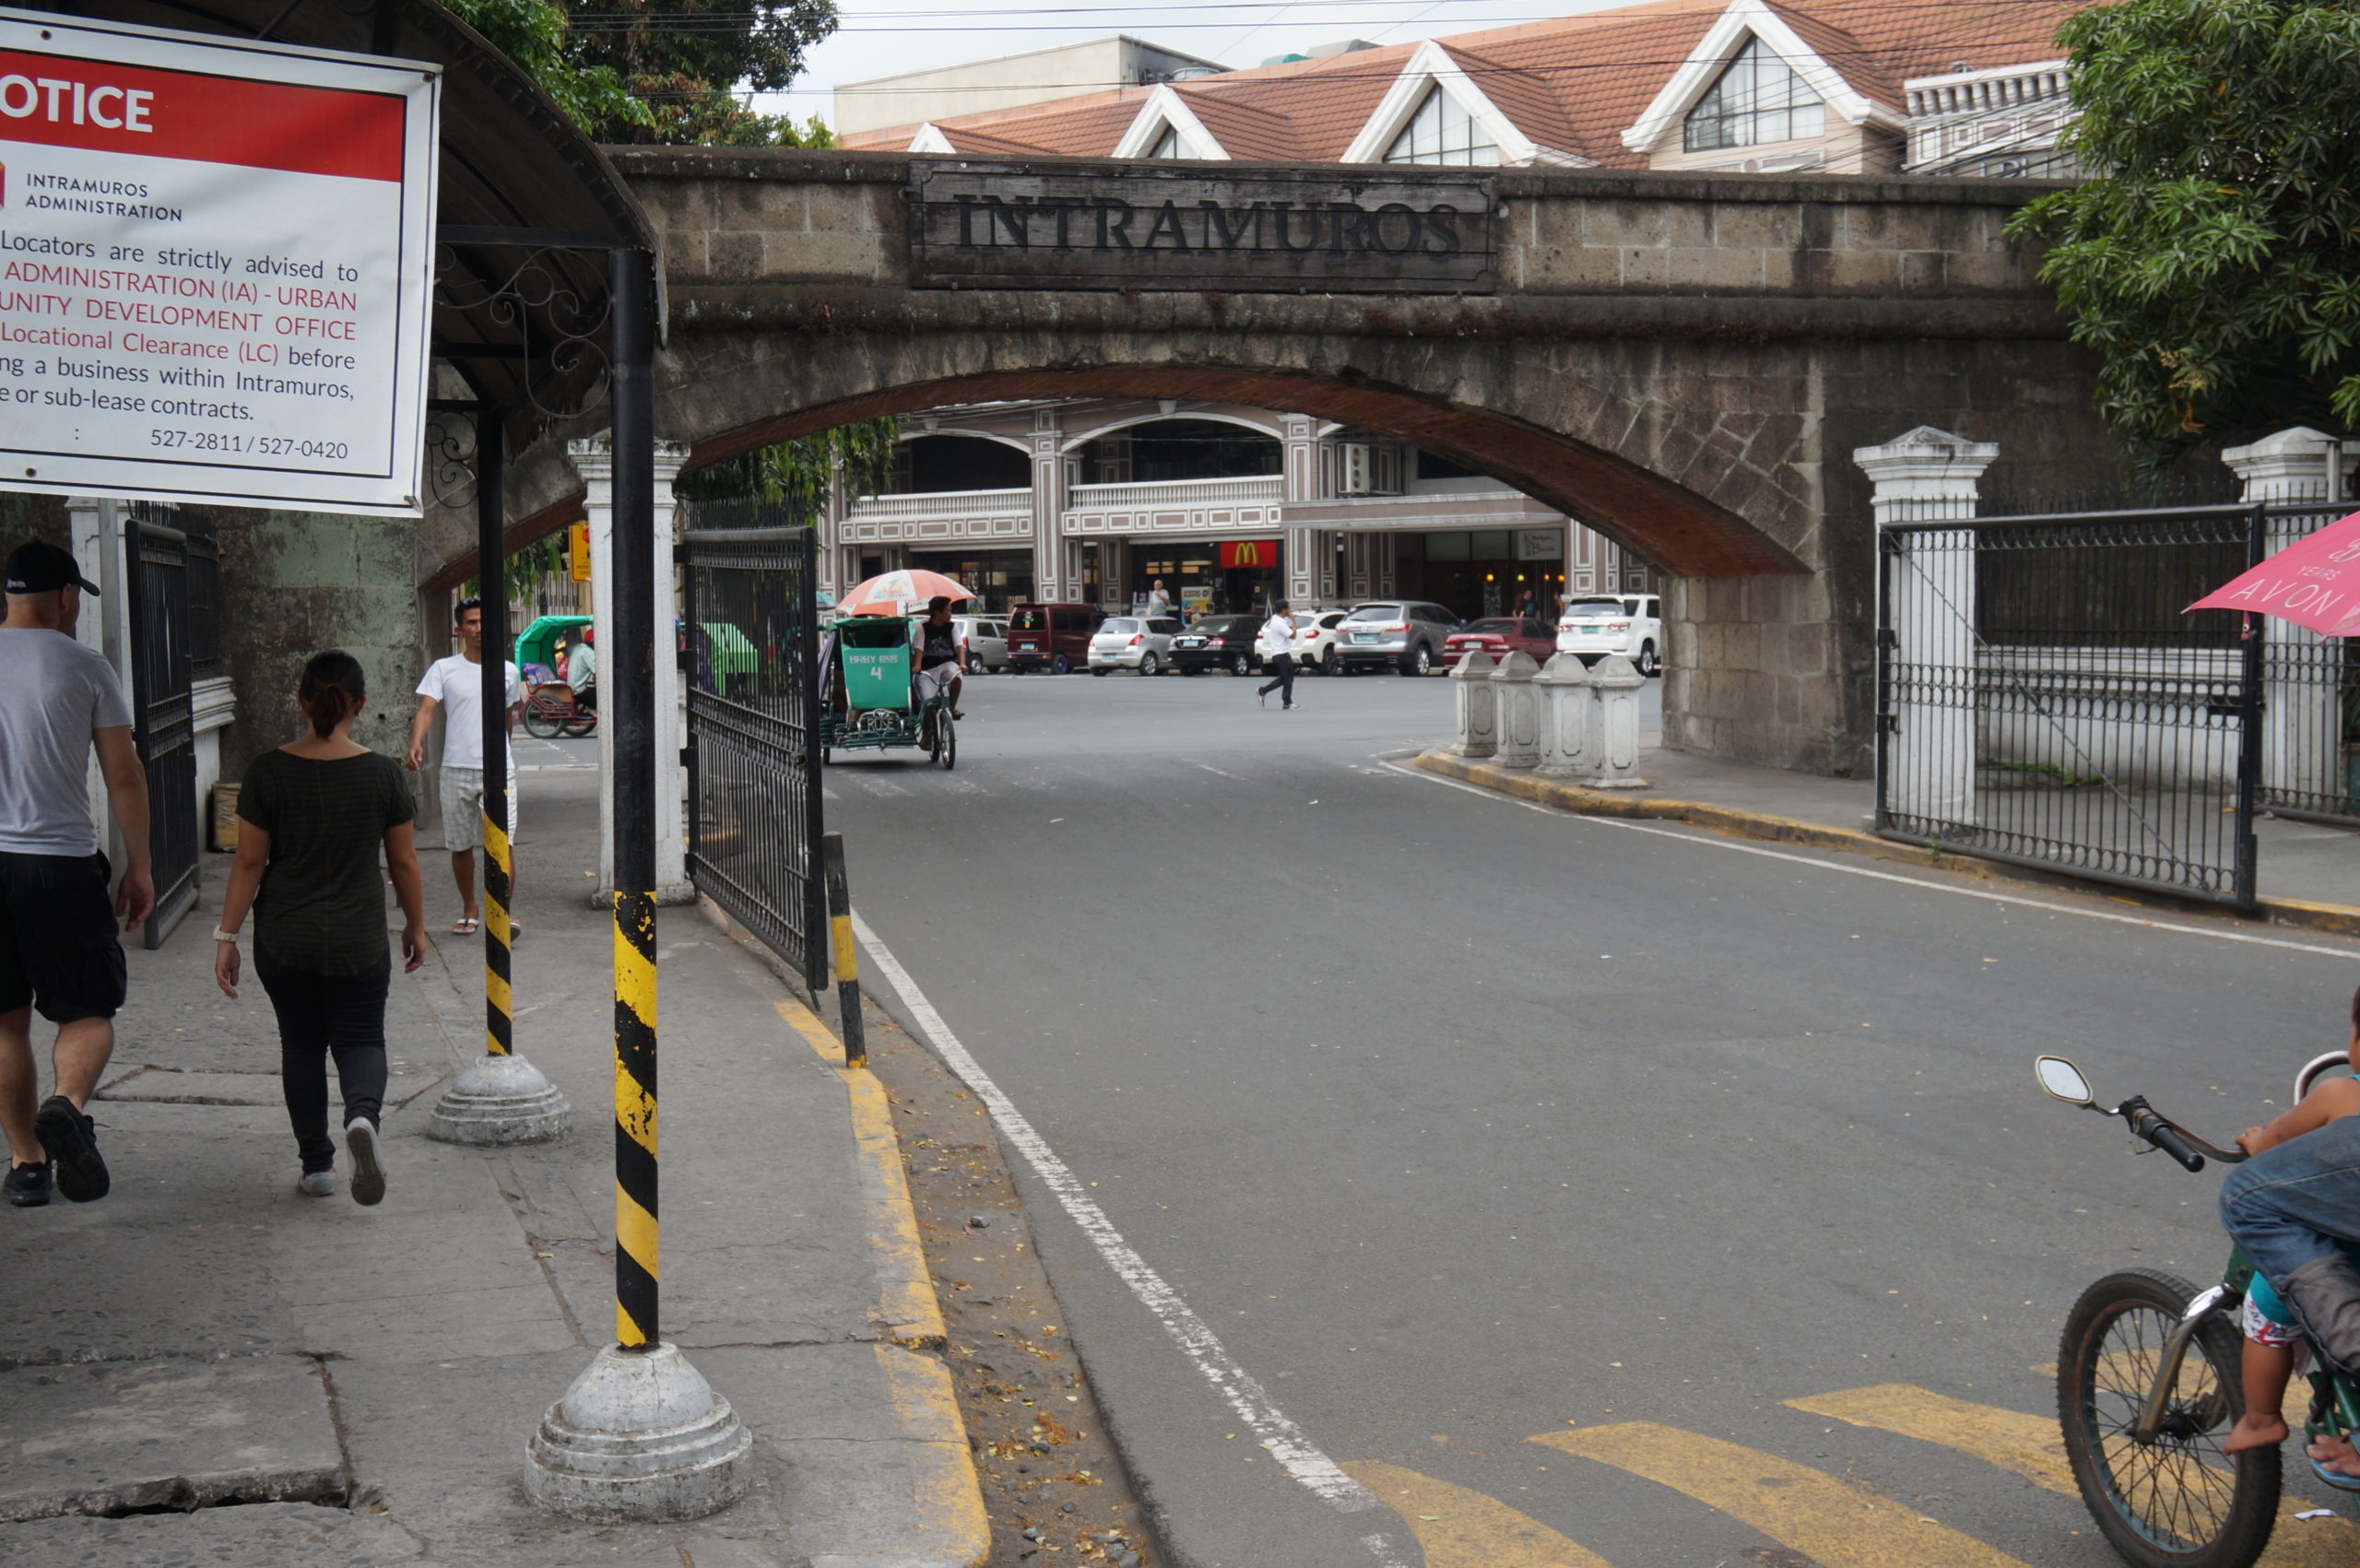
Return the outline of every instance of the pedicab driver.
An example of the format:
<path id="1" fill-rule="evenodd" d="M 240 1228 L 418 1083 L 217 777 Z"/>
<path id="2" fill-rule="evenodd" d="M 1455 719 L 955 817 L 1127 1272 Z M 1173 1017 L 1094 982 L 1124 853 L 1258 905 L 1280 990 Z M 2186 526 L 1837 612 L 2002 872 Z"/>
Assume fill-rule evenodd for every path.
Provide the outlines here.
<path id="1" fill-rule="evenodd" d="M 950 598 L 938 595 L 929 600 L 927 619 L 919 627 L 920 635 L 914 653 L 918 671 L 917 694 L 922 701 L 934 697 L 948 690 L 953 720 L 965 718 L 958 706 L 963 684 L 962 676 L 966 668 L 966 654 L 950 615 Z"/>

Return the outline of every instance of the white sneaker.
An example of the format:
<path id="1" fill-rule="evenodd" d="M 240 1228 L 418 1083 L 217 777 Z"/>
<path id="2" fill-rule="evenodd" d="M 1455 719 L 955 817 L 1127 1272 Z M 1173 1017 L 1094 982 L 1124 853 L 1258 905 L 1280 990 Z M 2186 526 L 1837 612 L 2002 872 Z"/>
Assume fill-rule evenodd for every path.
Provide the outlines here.
<path id="1" fill-rule="evenodd" d="M 336 1178 L 333 1170 L 302 1173 L 299 1183 L 299 1190 L 306 1196 L 320 1197 L 333 1196 L 336 1189 Z"/>
<path id="2" fill-rule="evenodd" d="M 355 1118 L 348 1124 L 346 1130 L 346 1149 L 352 1162 L 351 1192 L 355 1201 L 361 1206 L 374 1206 L 383 1200 L 386 1186 L 384 1172 L 379 1159 L 377 1129 L 364 1118 Z"/>

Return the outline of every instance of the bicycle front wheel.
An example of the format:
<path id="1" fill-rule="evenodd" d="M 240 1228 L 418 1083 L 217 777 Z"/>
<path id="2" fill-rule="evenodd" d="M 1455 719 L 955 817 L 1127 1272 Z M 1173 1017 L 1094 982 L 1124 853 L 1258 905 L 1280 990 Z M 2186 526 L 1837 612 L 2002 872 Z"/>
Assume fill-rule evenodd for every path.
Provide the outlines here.
<path id="1" fill-rule="evenodd" d="M 2142 1568 L 2250 1568 L 2271 1539 L 2281 1488 L 2280 1453 L 2274 1446 L 2225 1455 L 2221 1446 L 2244 1411 L 2240 1336 L 2220 1315 L 2207 1317 L 2186 1350 L 2155 1435 L 2143 1443 L 2134 1434 L 2174 1328 L 2197 1291 L 2189 1282 L 2160 1271 L 2135 1268 L 2109 1276 L 2088 1287 L 2067 1317 L 2059 1357 L 2059 1402 L 2067 1455 L 2085 1504 L 2118 1556 Z"/>

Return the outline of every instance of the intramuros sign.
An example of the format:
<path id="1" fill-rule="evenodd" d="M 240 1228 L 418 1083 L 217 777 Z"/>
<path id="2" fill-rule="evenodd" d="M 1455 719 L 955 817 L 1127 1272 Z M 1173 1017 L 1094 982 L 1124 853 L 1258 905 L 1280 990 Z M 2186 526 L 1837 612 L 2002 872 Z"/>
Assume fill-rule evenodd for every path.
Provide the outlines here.
<path id="1" fill-rule="evenodd" d="M 386 514 L 418 513 L 427 363 L 439 68 L 0 10 L 0 489 L 130 496 Z"/>

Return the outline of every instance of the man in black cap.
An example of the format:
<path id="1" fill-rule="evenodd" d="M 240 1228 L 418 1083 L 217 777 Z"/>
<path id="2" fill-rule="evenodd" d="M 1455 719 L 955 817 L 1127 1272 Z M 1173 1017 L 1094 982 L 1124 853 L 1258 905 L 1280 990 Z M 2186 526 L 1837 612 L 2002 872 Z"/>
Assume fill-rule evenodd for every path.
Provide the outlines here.
<path id="1" fill-rule="evenodd" d="M 6 617 L 0 628 L 0 1126 L 10 1152 L 4 1190 L 10 1204 L 27 1208 L 48 1203 L 52 1188 L 80 1203 L 104 1197 L 111 1182 L 85 1107 L 112 1052 L 112 1018 L 126 997 L 126 970 L 115 919 L 136 928 L 153 912 L 148 802 L 144 772 L 132 740 L 130 708 L 111 666 L 74 638 L 82 593 L 97 593 L 67 550 L 34 540 L 14 549 L 6 562 Z M 129 864 L 111 907 L 111 870 L 90 819 L 85 770 L 94 745 Z M 56 1026 L 52 1096 L 41 1102 L 30 1032 L 33 1010 Z"/>

